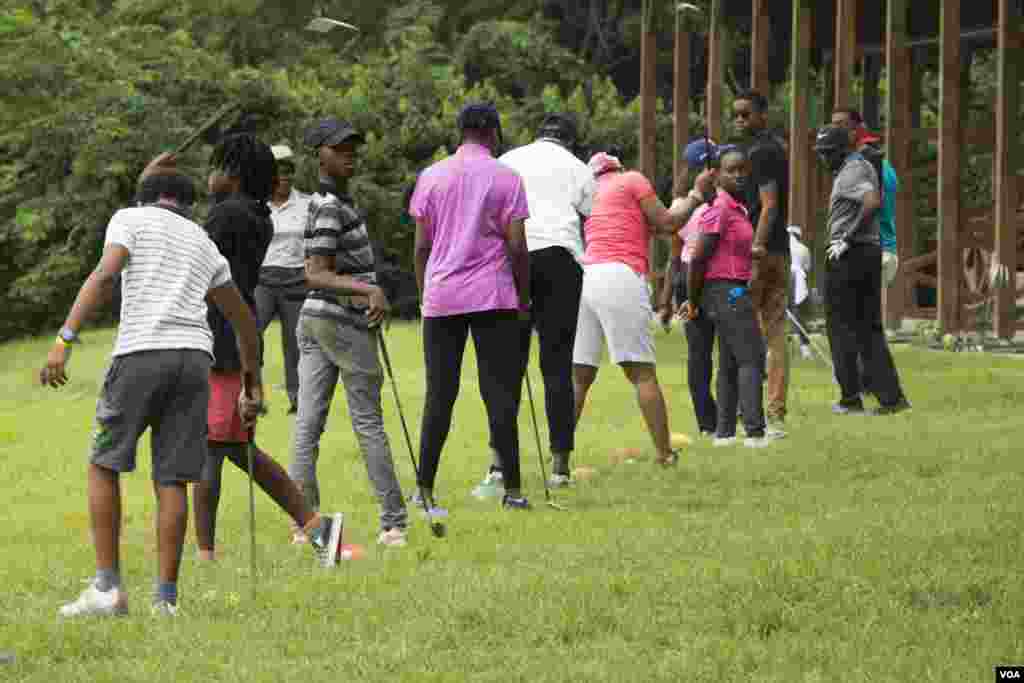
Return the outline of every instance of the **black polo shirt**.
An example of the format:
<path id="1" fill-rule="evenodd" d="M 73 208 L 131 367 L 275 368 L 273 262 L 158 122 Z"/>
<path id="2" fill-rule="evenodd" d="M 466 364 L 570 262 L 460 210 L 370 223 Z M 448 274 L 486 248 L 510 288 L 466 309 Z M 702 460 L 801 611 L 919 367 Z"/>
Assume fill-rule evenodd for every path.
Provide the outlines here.
<path id="1" fill-rule="evenodd" d="M 770 229 L 766 248 L 769 253 L 782 254 L 789 254 L 789 236 L 787 232 L 789 177 L 789 165 L 782 143 L 774 136 L 766 130 L 757 134 L 746 146 L 745 150 L 750 161 L 751 171 L 746 190 L 746 203 L 755 232 L 759 223 L 762 207 L 760 196 L 761 187 L 774 183 L 778 196 L 778 211 L 774 222 Z"/>

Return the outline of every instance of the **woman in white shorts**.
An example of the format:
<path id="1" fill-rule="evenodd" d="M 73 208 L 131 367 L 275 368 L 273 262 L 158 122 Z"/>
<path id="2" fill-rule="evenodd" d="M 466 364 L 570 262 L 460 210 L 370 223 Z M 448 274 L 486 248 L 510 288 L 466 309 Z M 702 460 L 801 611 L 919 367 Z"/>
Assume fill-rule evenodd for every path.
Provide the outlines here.
<path id="1" fill-rule="evenodd" d="M 576 423 L 580 420 L 588 391 L 596 378 L 606 344 L 613 363 L 621 366 L 627 378 L 636 387 L 638 403 L 657 450 L 657 464 L 674 465 L 678 457 L 671 448 L 666 406 L 656 375 L 656 358 L 650 327 L 653 314 L 647 283 L 649 241 L 652 234 L 670 238 L 705 200 L 700 191 L 693 191 L 685 198 L 676 199 L 669 210 L 665 208 L 648 179 L 636 171 L 624 171 L 618 159 L 601 152 L 589 161 L 598 183 L 592 214 L 585 224 L 586 245 L 583 287 L 573 356 Z M 710 176 L 702 173 L 697 186 L 711 193 Z"/>

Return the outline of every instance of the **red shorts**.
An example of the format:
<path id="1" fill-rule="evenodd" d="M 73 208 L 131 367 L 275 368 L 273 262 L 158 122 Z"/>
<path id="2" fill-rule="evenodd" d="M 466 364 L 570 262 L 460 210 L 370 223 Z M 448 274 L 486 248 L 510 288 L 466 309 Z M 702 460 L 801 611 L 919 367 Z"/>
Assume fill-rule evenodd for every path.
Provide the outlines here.
<path id="1" fill-rule="evenodd" d="M 248 443 L 252 436 L 252 430 L 243 428 L 238 403 L 242 388 L 242 376 L 240 372 L 211 372 L 209 376 L 210 396 L 209 395 L 207 425 L 208 429 L 207 440 L 220 443 Z"/>

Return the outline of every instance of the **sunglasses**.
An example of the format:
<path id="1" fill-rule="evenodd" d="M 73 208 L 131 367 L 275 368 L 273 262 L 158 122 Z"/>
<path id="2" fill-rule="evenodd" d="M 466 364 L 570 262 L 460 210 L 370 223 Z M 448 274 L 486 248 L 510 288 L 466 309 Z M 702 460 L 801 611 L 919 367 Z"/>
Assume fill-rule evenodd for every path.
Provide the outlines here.
<path id="1" fill-rule="evenodd" d="M 734 113 L 734 118 L 749 119 L 753 115 L 753 111 L 738 111 Z"/>

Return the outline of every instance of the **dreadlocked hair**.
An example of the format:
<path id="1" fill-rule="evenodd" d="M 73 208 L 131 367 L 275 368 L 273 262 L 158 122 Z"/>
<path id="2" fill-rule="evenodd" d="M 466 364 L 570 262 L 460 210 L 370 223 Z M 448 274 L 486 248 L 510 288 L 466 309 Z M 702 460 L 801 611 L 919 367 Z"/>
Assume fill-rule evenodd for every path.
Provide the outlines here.
<path id="1" fill-rule="evenodd" d="M 237 133 L 225 137 L 217 144 L 211 156 L 210 165 L 231 177 L 239 178 L 241 192 L 258 201 L 265 202 L 270 199 L 277 170 L 277 164 L 270 147 L 250 133 Z"/>

